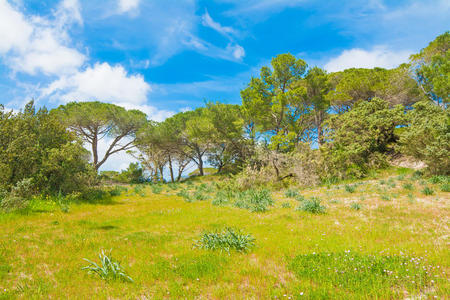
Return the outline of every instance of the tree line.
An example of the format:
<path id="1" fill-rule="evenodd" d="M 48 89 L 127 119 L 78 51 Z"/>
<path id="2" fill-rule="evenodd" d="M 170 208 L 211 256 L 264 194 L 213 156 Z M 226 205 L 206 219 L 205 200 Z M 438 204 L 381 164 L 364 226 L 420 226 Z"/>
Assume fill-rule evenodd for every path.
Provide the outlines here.
<path id="1" fill-rule="evenodd" d="M 276 180 L 297 177 L 301 182 L 366 176 L 371 169 L 385 166 L 389 156 L 400 153 L 413 157 L 426 163 L 430 173 L 450 174 L 450 119 L 448 110 L 450 57 L 450 32 L 445 32 L 418 53 L 411 56 L 410 61 L 394 69 L 375 68 L 371 69 L 354 68 L 332 73 L 317 67 L 310 67 L 305 61 L 290 54 L 282 54 L 273 58 L 270 65 L 261 68 L 259 76 L 252 77 L 245 88 L 241 90 L 242 105 L 209 102 L 195 110 L 178 113 L 161 122 L 149 121 L 143 112 L 100 102 L 71 102 L 50 111 L 44 108 L 36 110 L 32 101 L 21 112 L 13 113 L 0 106 L 0 196 L 12 193 L 17 185 L 26 183 L 36 192 L 69 194 L 95 184 L 99 168 L 115 153 L 126 151 L 136 157 L 152 181 L 162 181 L 166 169 L 172 182 L 180 181 L 189 164 L 195 164 L 201 176 L 207 163 L 221 173 L 230 172 L 246 177 L 270 178 Z M 109 141 L 103 157 L 99 153 L 99 144 L 102 140 Z M 136 176 L 136 164 L 128 171 Z"/>

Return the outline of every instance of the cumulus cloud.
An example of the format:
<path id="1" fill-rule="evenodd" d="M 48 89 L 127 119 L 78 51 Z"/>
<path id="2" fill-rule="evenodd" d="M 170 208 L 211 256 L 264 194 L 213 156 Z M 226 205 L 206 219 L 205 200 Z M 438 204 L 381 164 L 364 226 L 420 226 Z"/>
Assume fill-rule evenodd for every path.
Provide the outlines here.
<path id="1" fill-rule="evenodd" d="M 58 75 L 70 73 L 79 68 L 85 62 L 86 57 L 76 49 L 69 46 L 70 40 L 67 33 L 67 29 L 71 24 L 76 23 L 81 24 L 82 22 L 78 1 L 74 0 L 66 0 L 62 1 L 54 12 L 53 20 L 42 18 L 37 16 L 27 17 L 8 3 L 6 0 L 0 0 L 0 54 L 3 58 L 4 62 L 13 70 L 17 72 L 22 72 L 33 75 L 39 72 L 49 75 Z"/>
<path id="2" fill-rule="evenodd" d="M 376 67 L 387 68 L 394 68 L 402 63 L 407 62 L 408 58 L 411 54 L 411 51 L 404 50 L 398 51 L 390 50 L 386 47 L 380 46 L 369 50 L 359 49 L 357 48 L 343 51 L 340 55 L 329 60 L 324 67 L 328 72 L 335 72 L 350 68 L 372 68 Z"/>
<path id="3" fill-rule="evenodd" d="M 120 13 L 124 13 L 137 9 L 139 5 L 140 0 L 119 0 L 118 3 L 118 9 Z"/>
<path id="4" fill-rule="evenodd" d="M 147 102 L 147 95 L 151 90 L 150 86 L 141 75 L 131 75 L 120 65 L 112 66 L 107 63 L 96 63 L 93 67 L 89 67 L 84 70 L 75 73 L 69 76 L 64 76 L 50 84 L 48 87 L 43 90 L 43 96 L 56 97 L 66 102 L 71 101 L 83 101 L 96 100 L 127 103 L 137 105 Z"/>

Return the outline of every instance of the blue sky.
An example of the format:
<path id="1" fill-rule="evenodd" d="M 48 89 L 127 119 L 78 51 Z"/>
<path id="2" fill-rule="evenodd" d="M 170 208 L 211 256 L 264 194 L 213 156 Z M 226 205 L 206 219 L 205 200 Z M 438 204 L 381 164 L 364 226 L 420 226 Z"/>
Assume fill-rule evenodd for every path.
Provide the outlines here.
<path id="1" fill-rule="evenodd" d="M 1 103 L 12 109 L 19 109 L 32 97 L 38 104 L 52 108 L 69 101 L 97 100 L 114 103 L 129 108 L 139 108 L 155 120 L 161 120 L 177 112 L 198 107 L 207 100 L 240 103 L 239 91 L 246 85 L 252 75 L 256 76 L 260 67 L 269 63 L 271 58 L 277 54 L 289 52 L 307 61 L 309 65 L 316 65 L 332 71 L 353 67 L 394 67 L 407 60 L 408 56 L 424 47 L 437 36 L 450 28 L 450 2 L 445 0 L 399 0 L 395 1 L 371 0 L 342 1 L 288 0 L 97 0 L 0 0 L 0 83 Z M 128 161 L 123 154 L 105 168 L 123 167 Z"/>

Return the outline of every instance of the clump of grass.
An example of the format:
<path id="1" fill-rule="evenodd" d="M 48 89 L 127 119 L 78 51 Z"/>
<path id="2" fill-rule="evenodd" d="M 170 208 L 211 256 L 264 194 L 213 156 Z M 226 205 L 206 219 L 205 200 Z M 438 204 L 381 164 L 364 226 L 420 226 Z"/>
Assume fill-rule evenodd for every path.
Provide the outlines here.
<path id="1" fill-rule="evenodd" d="M 384 180 L 380 180 L 379 183 L 381 185 L 385 185 L 386 183 L 386 181 Z"/>
<path id="2" fill-rule="evenodd" d="M 403 174 L 397 176 L 397 180 L 402 181 L 405 179 L 405 175 Z"/>
<path id="3" fill-rule="evenodd" d="M 288 202 L 283 202 L 281 205 L 282 208 L 291 208 L 291 204 Z"/>
<path id="4" fill-rule="evenodd" d="M 449 176 L 437 175 L 433 175 L 429 180 L 429 182 L 435 184 L 446 183 L 450 182 L 450 178 Z"/>
<path id="5" fill-rule="evenodd" d="M 300 202 L 302 202 L 306 199 L 305 198 L 303 195 L 300 194 L 296 196 L 295 199 L 296 200 Z"/>
<path id="6" fill-rule="evenodd" d="M 403 188 L 407 190 L 413 190 L 414 188 L 414 186 L 410 183 L 405 183 L 404 185 L 403 183 Z"/>
<path id="7" fill-rule="evenodd" d="M 361 204 L 357 202 L 354 202 L 350 205 L 351 209 L 359 211 L 357 210 L 359 210 L 363 207 L 362 206 Z"/>
<path id="8" fill-rule="evenodd" d="M 193 199 L 199 201 L 203 201 L 208 199 L 208 196 L 204 194 L 204 192 L 200 190 L 196 190 L 193 195 Z"/>
<path id="9" fill-rule="evenodd" d="M 253 212 L 264 212 L 268 210 L 268 207 L 273 205 L 274 203 L 269 190 L 265 189 L 258 190 L 250 189 L 245 191 L 238 194 L 237 199 L 234 203 L 234 206 L 241 208 L 248 209 Z"/>
<path id="10" fill-rule="evenodd" d="M 326 212 L 326 207 L 321 204 L 321 199 L 320 199 L 316 197 L 312 197 L 312 198 L 306 200 L 296 209 L 298 210 L 307 212 L 315 214 L 321 214 Z"/>
<path id="11" fill-rule="evenodd" d="M 381 194 L 381 199 L 384 201 L 390 201 L 391 200 L 391 196 L 388 194 L 383 194 L 382 196 Z"/>
<path id="12" fill-rule="evenodd" d="M 123 193 L 121 192 L 126 192 L 129 190 L 125 187 L 119 186 L 113 186 L 115 187 L 109 190 L 109 192 L 111 196 L 119 196 Z"/>
<path id="13" fill-rule="evenodd" d="M 297 190 L 292 189 L 288 189 L 285 193 L 285 196 L 288 198 L 297 198 L 295 197 L 299 196 L 299 194 Z"/>
<path id="14" fill-rule="evenodd" d="M 408 201 L 411 205 L 412 204 L 416 202 L 416 200 L 413 194 L 409 193 L 407 197 L 408 197 Z"/>
<path id="15" fill-rule="evenodd" d="M 299 255 L 292 260 L 289 265 L 289 269 L 294 272 L 296 276 L 307 281 L 321 282 L 321 284 L 311 288 L 310 293 L 319 292 L 322 286 L 333 286 L 338 289 L 351 291 L 365 296 L 361 298 L 371 298 L 386 299 L 403 298 L 405 291 L 412 293 L 422 290 L 433 284 L 437 277 L 433 277 L 438 269 L 428 263 L 421 257 L 413 258 L 397 256 L 365 255 L 346 251 L 342 253 L 324 253 Z"/>
<path id="16" fill-rule="evenodd" d="M 151 189 L 153 194 L 159 194 L 161 193 L 163 189 L 161 185 L 157 184 L 153 184 L 155 185 L 151 185 Z"/>
<path id="17" fill-rule="evenodd" d="M 170 182 L 172 183 L 167 184 L 168 188 L 172 190 L 177 190 L 179 186 L 179 185 L 178 183 L 174 183 Z"/>
<path id="18" fill-rule="evenodd" d="M 133 282 L 132 278 L 129 276 L 127 274 L 118 261 L 115 260 L 111 255 L 111 250 L 107 253 L 102 249 L 99 255 L 100 265 L 86 258 L 83 259 L 89 263 L 89 265 L 82 268 L 82 270 L 86 270 L 89 273 L 98 275 L 101 278 L 105 280 L 120 280 L 124 281 Z"/>
<path id="19" fill-rule="evenodd" d="M 441 185 L 440 188 L 442 192 L 450 192 L 450 183 L 445 183 Z"/>
<path id="20" fill-rule="evenodd" d="M 194 247 L 201 249 L 212 250 L 216 250 L 225 251 L 229 253 L 231 249 L 240 252 L 247 252 L 255 246 L 255 239 L 249 234 L 244 234 L 239 230 L 231 228 L 226 228 L 220 232 L 204 232 L 201 236 L 199 240 L 194 243 Z"/>
<path id="21" fill-rule="evenodd" d="M 353 185 L 345 185 L 345 190 L 349 193 L 354 193 L 356 189 L 357 188 Z"/>
<path id="22" fill-rule="evenodd" d="M 434 194 L 434 190 L 427 186 L 428 187 L 425 187 L 422 191 L 423 194 L 429 196 L 429 195 L 433 195 Z"/>
<path id="23" fill-rule="evenodd" d="M 423 174 L 424 173 L 420 171 L 416 171 L 412 174 L 411 179 L 414 180 L 418 180 L 422 178 Z"/>

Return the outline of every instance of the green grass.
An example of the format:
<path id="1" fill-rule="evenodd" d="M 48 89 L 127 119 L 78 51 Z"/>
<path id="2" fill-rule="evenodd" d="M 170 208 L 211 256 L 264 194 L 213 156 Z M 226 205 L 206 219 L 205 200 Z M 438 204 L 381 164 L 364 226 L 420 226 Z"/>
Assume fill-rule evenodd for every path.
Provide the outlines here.
<path id="1" fill-rule="evenodd" d="M 150 185 L 141 185 L 143 196 L 131 187 L 103 201 L 70 203 L 70 210 L 64 213 L 57 199 L 32 199 L 27 210 L 13 213 L 0 213 L 0 299 L 64 299 L 69 298 L 92 299 L 289 299 L 432 299 L 445 299 L 450 292 L 448 243 L 449 229 L 443 225 L 448 219 L 449 201 L 448 192 L 441 191 L 442 182 L 433 183 L 419 175 L 435 193 L 430 197 L 422 194 L 423 187 L 415 182 L 416 189 L 409 190 L 402 187 L 412 173 L 405 173 L 405 181 L 393 188 L 388 187 L 389 178 L 400 175 L 390 170 L 380 172 L 380 177 L 361 182 L 353 193 L 349 193 L 340 185 L 309 187 L 301 190 L 302 199 L 286 199 L 284 190 L 241 192 L 233 190 L 223 190 L 208 194 L 208 200 L 186 202 L 183 195 L 192 196 L 198 188 L 184 183 L 180 184 L 177 196 L 165 189 L 159 194 L 152 193 Z M 240 252 L 230 247 L 229 253 L 218 245 L 216 251 L 194 247 L 205 234 L 223 234 L 225 228 L 238 228 L 243 236 L 250 234 L 254 244 L 247 252 Z M 118 280 L 105 280 L 81 269 L 89 264 L 82 259 L 88 258 L 100 266 L 98 255 L 101 249 L 113 249 L 112 253 L 133 282 Z M 300 205 L 311 202 L 312 197 L 320 199 L 319 206 L 326 204 L 326 214 L 316 214 L 284 208 L 284 203 Z M 248 202 L 271 202 L 264 214 L 234 206 L 235 201 L 246 197 Z M 388 195 L 395 195 L 391 201 L 382 201 L 379 180 L 384 180 Z M 216 176 L 196 179 L 195 186 L 205 183 L 211 187 L 211 180 L 221 180 Z M 354 203 L 359 203 L 363 197 L 363 208 L 357 212 L 349 207 Z"/>
<path id="2" fill-rule="evenodd" d="M 402 298 L 405 292 L 412 294 L 420 294 L 428 287 L 433 286 L 437 282 L 443 283 L 442 275 L 438 268 L 428 264 L 424 257 L 407 257 L 398 255 L 366 254 L 353 253 L 349 250 L 344 252 L 330 253 L 317 253 L 300 255 L 291 260 L 289 267 L 299 277 L 321 283 L 316 286 L 310 286 L 304 291 L 304 296 L 313 298 L 326 296 L 332 298 L 336 297 L 355 298 L 351 294 L 363 294 L 368 298 L 379 298 L 383 299 L 394 298 Z"/>

